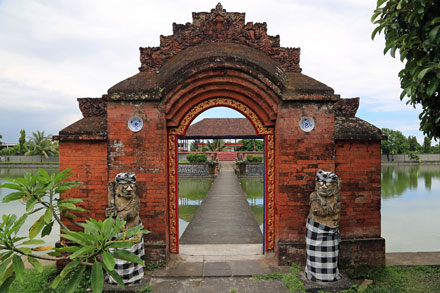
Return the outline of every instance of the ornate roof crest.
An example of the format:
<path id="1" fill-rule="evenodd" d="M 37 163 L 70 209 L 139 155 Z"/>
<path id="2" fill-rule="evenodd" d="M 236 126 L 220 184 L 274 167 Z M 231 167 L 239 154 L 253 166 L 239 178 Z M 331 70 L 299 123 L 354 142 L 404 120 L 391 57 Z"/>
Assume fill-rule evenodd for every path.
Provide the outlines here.
<path id="1" fill-rule="evenodd" d="M 173 35 L 167 36 L 160 36 L 160 47 L 152 47 L 140 48 L 141 56 L 140 55 L 141 63 L 140 71 L 156 71 L 162 66 L 164 62 L 186 48 L 203 43 L 212 42 L 237 43 L 252 47 L 261 51 L 278 62 L 284 71 L 295 72 L 302 72 L 299 65 L 300 55 L 300 49 L 280 47 L 280 39 L 279 35 L 271 36 L 267 34 L 267 23 L 245 23 L 245 13 L 233 12 L 227 12 L 219 2 L 216 7 L 209 12 L 192 13 L 193 23 L 179 24 L 173 23 Z"/>

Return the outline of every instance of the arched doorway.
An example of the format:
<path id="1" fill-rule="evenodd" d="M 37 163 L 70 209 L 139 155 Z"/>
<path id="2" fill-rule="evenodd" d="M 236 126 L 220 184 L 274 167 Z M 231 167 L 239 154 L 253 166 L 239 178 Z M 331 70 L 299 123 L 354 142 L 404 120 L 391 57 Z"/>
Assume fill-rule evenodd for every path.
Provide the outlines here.
<path id="1" fill-rule="evenodd" d="M 265 213 L 264 228 L 265 232 L 264 243 L 265 250 L 273 250 L 274 224 L 274 153 L 275 149 L 274 144 L 274 133 L 273 128 L 265 127 L 254 111 L 246 105 L 238 101 L 231 98 L 211 98 L 197 104 L 189 111 L 185 114 L 178 127 L 173 127 L 168 129 L 168 169 L 169 178 L 168 182 L 169 188 L 169 227 L 170 251 L 173 253 L 178 253 L 179 230 L 178 223 L 178 208 L 177 204 L 178 200 L 177 151 L 177 141 L 179 136 L 184 136 L 188 127 L 194 118 L 204 111 L 211 108 L 221 106 L 232 108 L 247 117 L 254 127 L 258 136 L 264 137 L 265 141 L 265 172 L 264 177 L 265 183 Z"/>

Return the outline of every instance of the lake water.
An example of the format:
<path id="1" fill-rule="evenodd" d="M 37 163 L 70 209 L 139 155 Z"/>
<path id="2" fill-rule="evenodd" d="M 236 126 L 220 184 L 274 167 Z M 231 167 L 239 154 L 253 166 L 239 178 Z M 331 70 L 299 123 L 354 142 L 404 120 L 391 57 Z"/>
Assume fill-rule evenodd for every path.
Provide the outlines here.
<path id="1" fill-rule="evenodd" d="M 410 252 L 433 251 L 440 251 L 440 165 L 403 165 L 399 166 L 382 166 L 382 235 L 386 240 L 386 252 Z"/>
<path id="2" fill-rule="evenodd" d="M 406 165 L 401 166 L 382 166 L 382 235 L 386 240 L 386 252 L 395 252 L 440 251 L 440 165 Z M 181 178 L 179 186 L 179 238 L 191 220 L 212 184 L 213 179 L 207 178 Z M 241 185 L 246 194 L 257 221 L 262 230 L 263 218 L 263 183 L 261 178 L 240 179 Z M 22 175 L 26 172 L 36 173 L 37 168 L 0 168 L 0 184 L 5 182 L 4 177 L 15 178 Z M 0 203 L 0 215 L 14 213 L 19 216 L 25 211 L 25 204 L 18 202 Z M 59 239 L 59 226 L 54 225 L 53 232 L 44 239 L 52 245 Z M 20 230 L 26 234 L 31 224 L 39 218 L 41 214 L 36 214 L 31 216 L 32 221 Z M 0 200 L 12 191 L 8 189 L 0 188 Z M 48 168 L 48 172 L 56 172 L 58 168 Z"/>

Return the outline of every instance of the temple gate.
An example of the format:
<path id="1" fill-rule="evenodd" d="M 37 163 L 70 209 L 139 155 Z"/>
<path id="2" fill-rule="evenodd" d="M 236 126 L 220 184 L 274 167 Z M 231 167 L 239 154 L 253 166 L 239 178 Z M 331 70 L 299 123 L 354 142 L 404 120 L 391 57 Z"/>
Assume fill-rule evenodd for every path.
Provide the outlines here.
<path id="1" fill-rule="evenodd" d="M 328 86 L 301 73 L 299 48 L 280 47 L 280 37 L 267 35 L 266 23 L 245 23 L 245 13 L 229 13 L 220 4 L 209 12 L 193 13 L 193 23 L 173 24 L 173 36 L 160 36 L 160 47 L 140 48 L 140 72 L 110 88 L 101 98 L 78 98 L 84 118 L 60 131 L 60 169 L 71 168 L 81 186 L 65 193 L 66 197 L 82 198 L 92 218 L 104 218 L 107 204 L 107 185 L 118 172 L 135 172 L 137 176 L 136 188 L 141 202 L 140 215 L 145 228 L 153 232 L 145 237 L 146 259 L 166 262 L 170 253 L 178 253 L 177 220 L 177 137 L 184 135 L 192 120 L 204 110 L 218 106 L 225 106 L 239 111 L 251 121 L 258 135 L 265 138 L 266 150 L 265 189 L 265 250 L 276 252 L 280 264 L 305 261 L 305 227 L 309 206 L 308 197 L 314 188 L 314 177 L 317 169 L 332 170 L 342 179 L 341 201 L 342 205 L 340 228 L 342 238 L 340 259 L 342 264 L 385 264 L 385 242 L 381 235 L 380 197 L 381 187 L 381 158 L 380 143 L 382 135 L 379 129 L 355 116 L 360 99 L 342 99 Z"/>

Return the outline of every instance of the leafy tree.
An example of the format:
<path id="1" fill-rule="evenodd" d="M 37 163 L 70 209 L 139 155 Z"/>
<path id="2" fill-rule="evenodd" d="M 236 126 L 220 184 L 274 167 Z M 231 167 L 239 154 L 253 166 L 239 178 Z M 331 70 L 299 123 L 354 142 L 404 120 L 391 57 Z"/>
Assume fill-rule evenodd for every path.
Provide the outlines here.
<path id="1" fill-rule="evenodd" d="M 201 141 L 197 139 L 193 141 L 190 146 L 190 150 L 193 152 L 195 152 L 199 151 L 199 146 L 197 144 L 201 142 Z"/>
<path id="2" fill-rule="evenodd" d="M 416 152 L 420 151 L 421 147 L 417 140 L 415 136 L 410 136 L 408 137 L 409 147 L 409 151 L 412 152 Z"/>
<path id="3" fill-rule="evenodd" d="M 438 154 L 439 152 L 440 154 L 440 144 L 438 144 L 432 147 L 432 153 Z"/>
<path id="4" fill-rule="evenodd" d="M 405 62 L 404 67 L 399 74 L 403 91 L 400 97 L 401 101 L 406 96 L 410 99 L 406 102 L 415 107 L 419 103 L 422 107 L 422 112 L 419 116 L 420 120 L 420 128 L 429 138 L 440 138 L 440 105 L 439 101 L 440 87 L 440 1 L 418 0 L 378 0 L 376 8 L 371 20 L 377 25 L 372 34 L 373 40 L 377 33 L 383 32 L 386 42 L 384 54 L 389 51 L 393 58 L 398 49 L 400 53 L 400 60 Z"/>
<path id="5" fill-rule="evenodd" d="M 431 139 L 427 137 L 424 138 L 423 149 L 423 153 L 428 154 L 432 152 L 431 145 Z"/>
<path id="6" fill-rule="evenodd" d="M 20 130 L 19 147 L 19 151 L 20 155 L 25 154 L 26 152 L 26 137 L 25 130 L 23 129 L 21 130 Z"/>
<path id="7" fill-rule="evenodd" d="M 32 132 L 32 137 L 29 137 L 28 148 L 28 152 L 26 152 L 26 155 L 38 155 L 43 156 L 47 158 L 52 155 L 56 155 L 57 151 L 55 146 L 50 139 L 50 136 L 45 136 L 44 131 L 35 131 L 37 132 Z"/>
<path id="8" fill-rule="evenodd" d="M 244 144 L 237 149 L 239 151 L 264 151 L 264 141 L 260 139 L 245 139 L 238 141 Z"/>
<path id="9" fill-rule="evenodd" d="M 224 144 L 224 140 L 220 139 L 216 139 L 211 142 L 208 142 L 207 147 L 209 151 L 216 151 L 220 152 L 225 150 L 226 148 L 226 146 Z"/>
<path id="10" fill-rule="evenodd" d="M 382 144 L 382 153 L 385 154 L 404 154 L 408 153 L 410 149 L 410 145 L 407 138 L 399 131 L 387 129 L 388 128 L 383 128 L 382 130 L 383 134 L 387 136 L 388 138 L 387 140 L 383 140 L 381 144 Z"/>
<path id="11" fill-rule="evenodd" d="M 2 135 L 0 133 L 0 140 L 1 138 L 2 140 Z M 1 140 L 0 141 L 1 144 Z"/>
<path id="12" fill-rule="evenodd" d="M 82 207 L 78 206 L 82 201 L 81 199 L 67 198 L 55 198 L 54 194 L 60 194 L 79 185 L 77 181 L 64 181 L 73 174 L 67 169 L 57 174 L 49 174 L 43 169 L 39 169 L 39 172 L 33 175 L 26 173 L 23 178 L 9 179 L 9 183 L 1 184 L 0 188 L 7 188 L 16 190 L 3 198 L 3 202 L 9 202 L 18 200 L 26 204 L 26 211 L 20 218 L 15 215 L 3 215 L 0 224 L 0 292 L 6 292 L 14 279 L 23 280 L 24 276 L 24 258 L 41 274 L 43 268 L 39 260 L 49 260 L 54 261 L 63 260 L 69 262 L 52 282 L 51 286 L 54 290 L 69 273 L 71 277 L 67 285 L 67 292 L 74 292 L 85 273 L 89 273 L 93 292 L 102 292 L 105 271 L 123 288 L 124 286 L 122 279 L 115 271 L 115 258 L 145 265 L 139 257 L 125 249 L 130 248 L 132 244 L 145 234 L 150 233 L 141 226 L 125 229 L 125 221 L 109 217 L 103 221 L 99 220 L 89 219 L 82 223 L 75 222 L 76 215 L 71 212 L 87 212 Z M 62 228 L 61 236 L 72 244 L 62 241 L 62 247 L 56 248 L 44 245 L 45 241 L 36 237 L 49 235 L 56 220 Z M 19 232 L 29 217 L 27 216 L 40 210 L 44 210 L 43 215 L 30 227 L 28 236 L 19 236 Z M 61 221 L 60 216 L 71 221 L 83 231 L 73 232 Z M 38 254 L 37 251 L 50 251 L 47 255 Z"/>

